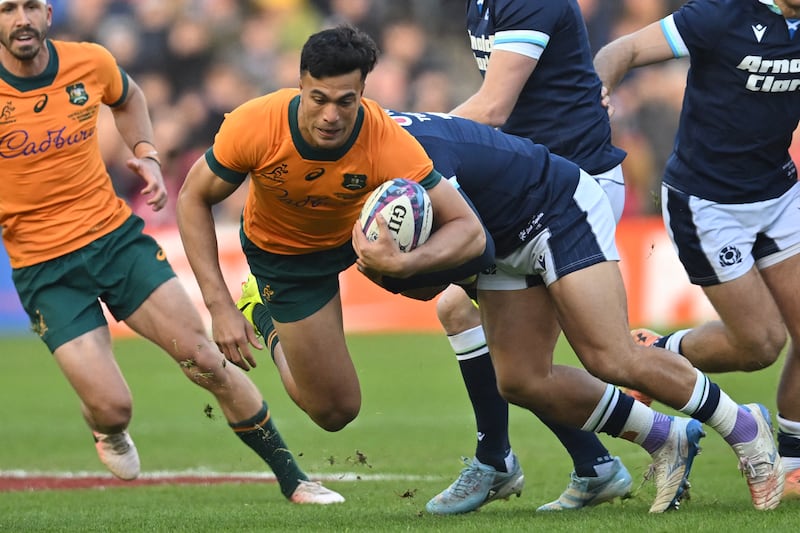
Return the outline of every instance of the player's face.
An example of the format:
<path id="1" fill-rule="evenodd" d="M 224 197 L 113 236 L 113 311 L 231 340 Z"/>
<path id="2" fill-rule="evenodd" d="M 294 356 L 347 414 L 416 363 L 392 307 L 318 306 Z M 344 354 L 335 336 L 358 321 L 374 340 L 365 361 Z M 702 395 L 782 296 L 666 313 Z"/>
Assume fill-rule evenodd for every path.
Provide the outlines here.
<path id="1" fill-rule="evenodd" d="M 335 149 L 344 145 L 353 130 L 357 115 L 364 86 L 359 69 L 350 73 L 334 77 L 314 78 L 307 72 L 303 73 L 300 79 L 301 100 L 298 112 L 298 125 L 304 140 L 312 147 L 322 149 Z"/>
<path id="2" fill-rule="evenodd" d="M 52 12 L 52 7 L 41 0 L 0 0 L 0 44 L 16 59 L 20 61 L 28 61 L 34 59 L 41 49 L 51 22 Z"/>

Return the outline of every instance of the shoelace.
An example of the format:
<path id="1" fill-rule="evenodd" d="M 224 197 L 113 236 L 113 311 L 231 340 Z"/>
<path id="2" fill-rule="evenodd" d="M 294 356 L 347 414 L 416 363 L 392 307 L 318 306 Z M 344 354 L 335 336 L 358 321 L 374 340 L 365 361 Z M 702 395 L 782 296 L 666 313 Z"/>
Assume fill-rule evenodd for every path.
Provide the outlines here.
<path id="1" fill-rule="evenodd" d="M 124 434 L 119 434 L 115 435 L 108 435 L 103 439 L 103 442 L 111 446 L 113 452 L 118 455 L 122 455 L 126 454 L 130 450 L 130 446 Z"/>
<path id="2" fill-rule="evenodd" d="M 749 479 L 755 481 L 759 481 L 769 476 L 769 467 L 773 464 L 764 458 L 765 454 L 760 453 L 752 459 L 749 457 L 742 457 L 739 461 L 739 470 Z"/>
<path id="3" fill-rule="evenodd" d="M 465 496 L 469 493 L 472 488 L 478 484 L 478 481 L 485 473 L 471 465 L 463 469 L 458 477 L 451 487 L 450 492 L 460 497 Z"/>
<path id="4" fill-rule="evenodd" d="M 328 492 L 319 482 L 300 480 L 299 482 L 299 486 L 302 486 L 306 492 L 310 492 L 314 494 L 322 494 Z"/>

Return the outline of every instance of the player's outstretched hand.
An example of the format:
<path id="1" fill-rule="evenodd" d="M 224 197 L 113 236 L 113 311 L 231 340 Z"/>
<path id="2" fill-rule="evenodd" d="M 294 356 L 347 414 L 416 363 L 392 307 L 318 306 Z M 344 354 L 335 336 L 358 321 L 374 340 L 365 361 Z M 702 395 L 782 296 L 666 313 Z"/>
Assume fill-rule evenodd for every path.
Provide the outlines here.
<path id="1" fill-rule="evenodd" d="M 148 197 L 146 203 L 155 211 L 159 211 L 166 206 L 168 195 L 159 164 L 154 160 L 147 158 L 132 158 L 127 161 L 127 167 L 140 176 L 145 181 L 146 185 L 139 193 Z"/>

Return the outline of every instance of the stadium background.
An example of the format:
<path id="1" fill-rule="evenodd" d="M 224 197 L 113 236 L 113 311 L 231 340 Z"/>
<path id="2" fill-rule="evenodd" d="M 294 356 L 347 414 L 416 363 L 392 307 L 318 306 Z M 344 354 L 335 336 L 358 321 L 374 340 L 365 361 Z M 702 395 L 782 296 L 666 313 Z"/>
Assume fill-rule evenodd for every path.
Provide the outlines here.
<path id="1" fill-rule="evenodd" d="M 116 189 L 147 222 L 149 232 L 158 238 L 200 310 L 204 311 L 200 294 L 183 254 L 174 221 L 174 199 L 191 162 L 209 146 L 225 112 L 250 98 L 283 87 L 296 86 L 300 47 L 310 33 L 339 22 L 350 22 L 371 34 L 381 49 L 381 60 L 367 82 L 366 94 L 390 109 L 446 112 L 477 89 L 480 82 L 463 25 L 464 0 L 410 0 L 403 2 L 382 0 L 51 0 L 55 11 L 51 37 L 103 43 L 146 92 L 164 166 L 164 175 L 171 197 L 168 208 L 153 214 L 138 195 L 141 185 L 123 164 L 131 154 L 114 129 L 110 113 L 104 111 L 100 125 L 101 147 Z M 615 94 L 614 141 L 629 153 L 623 164 L 627 183 L 627 201 L 618 236 L 632 324 L 668 327 L 697 322 L 714 315 L 698 288 L 689 285 L 662 227 L 657 200 L 660 174 L 670 150 L 681 104 L 687 62 L 681 60 L 636 70 Z M 439 330 L 431 302 L 416 302 L 382 292 L 352 270 L 342 276 L 342 293 L 347 331 Z M 682 3 L 668 0 L 579 0 L 595 51 L 606 42 L 663 17 Z M 245 187 L 216 209 L 222 262 L 232 294 L 236 295 L 247 268 L 238 246 L 237 223 Z M 7 257 L 0 249 L 0 334 L 32 336 L 12 285 Z M 130 332 L 118 323 L 112 329 L 119 336 Z"/>

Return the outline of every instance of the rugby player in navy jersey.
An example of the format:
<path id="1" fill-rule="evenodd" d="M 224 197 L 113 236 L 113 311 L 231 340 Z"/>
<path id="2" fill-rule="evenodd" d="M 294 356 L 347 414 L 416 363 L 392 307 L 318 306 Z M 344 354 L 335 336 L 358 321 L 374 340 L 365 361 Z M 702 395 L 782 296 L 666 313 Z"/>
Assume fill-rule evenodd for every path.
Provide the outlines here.
<path id="1" fill-rule="evenodd" d="M 601 84 L 592 66 L 592 54 L 584 22 L 576 0 L 468 0 L 467 5 L 467 28 L 474 55 L 484 79 L 478 91 L 455 109 L 453 113 L 544 144 L 552 151 L 576 163 L 600 183 L 611 201 L 617 222 L 623 212 L 624 188 L 621 163 L 626 153 L 611 144 L 611 130 L 607 111 L 601 104 Z M 432 499 L 426 507 L 429 512 L 443 514 L 469 512 L 492 500 L 521 492 L 524 476 L 510 443 L 508 428 L 508 405 L 498 392 L 493 368 L 477 308 L 461 289 L 454 285 L 442 294 L 437 303 L 437 315 L 454 350 L 475 416 L 478 436 L 474 460 L 468 462 L 454 483 Z M 631 476 L 619 458 L 614 458 L 596 436 L 542 419 L 570 453 L 574 468 L 567 488 L 556 500 L 541 506 L 539 510 L 579 509 L 628 495 L 631 485 Z"/>
<path id="2" fill-rule="evenodd" d="M 687 479 L 703 433 L 701 421 L 716 430 L 733 449 L 741 462 L 759 472 L 767 458 L 778 454 L 763 405 L 739 405 L 686 359 L 665 349 L 635 343 L 628 330 L 626 297 L 614 239 L 615 223 L 612 207 L 599 184 L 576 165 L 548 151 L 546 147 L 461 117 L 418 113 L 393 113 L 394 118 L 420 142 L 438 170 L 469 198 L 494 242 L 496 266 L 477 274 L 476 293 L 500 391 L 506 400 L 559 423 L 594 432 L 601 432 L 635 442 L 652 455 L 657 495 L 649 511 L 657 513 L 677 507 L 687 488 Z M 388 289 L 381 275 L 410 282 L 410 273 L 421 271 L 415 259 L 422 255 L 428 270 L 451 263 L 446 251 L 431 246 L 422 254 L 403 254 L 389 233 L 386 221 L 382 219 L 379 239 L 370 243 L 357 221 L 351 233 L 359 270 Z M 656 412 L 609 383 L 636 388 L 693 418 L 672 417 Z M 561 329 L 586 369 L 553 364 L 553 351 Z M 780 502 L 783 478 L 763 502 L 761 508 L 772 508 Z"/>
<path id="3" fill-rule="evenodd" d="M 664 223 L 691 282 L 701 287 L 721 319 L 663 336 L 644 330 L 633 331 L 640 343 L 653 343 L 682 355 L 705 372 L 755 371 L 776 361 L 789 336 L 790 342 L 777 396 L 780 459 L 772 460 L 765 449 L 759 465 L 741 464 L 749 480 L 754 505 L 759 509 L 782 473 L 781 462 L 787 473 L 786 496 L 800 496 L 800 300 L 797 289 L 800 270 L 800 186 L 789 149 L 800 115 L 800 16 L 800 0 L 723 0 L 690 2 L 662 20 L 606 45 L 595 57 L 595 68 L 610 92 L 631 68 L 687 56 L 691 61 L 676 140 L 663 177 L 661 200 Z"/>

